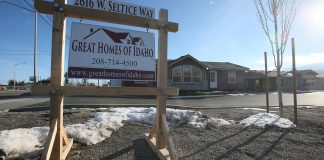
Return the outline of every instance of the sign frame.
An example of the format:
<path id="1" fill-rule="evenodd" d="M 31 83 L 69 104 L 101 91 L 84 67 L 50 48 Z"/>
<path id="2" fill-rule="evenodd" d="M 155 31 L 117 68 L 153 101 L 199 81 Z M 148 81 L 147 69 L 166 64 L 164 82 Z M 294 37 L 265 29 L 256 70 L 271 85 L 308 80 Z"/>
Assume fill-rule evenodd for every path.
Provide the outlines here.
<path id="1" fill-rule="evenodd" d="M 149 133 L 145 134 L 147 141 L 151 147 L 157 154 L 160 159 L 165 159 L 178 160 L 166 119 L 166 96 L 171 95 L 178 95 L 180 89 L 176 88 L 167 88 L 167 47 L 168 31 L 174 32 L 178 31 L 178 23 L 168 22 L 168 11 L 162 8 L 159 13 L 159 19 L 151 19 L 122 14 L 96 10 L 75 6 L 67 5 L 65 0 L 54 0 L 54 2 L 49 2 L 42 0 L 35 0 L 34 4 L 39 13 L 53 14 L 52 46 L 51 69 L 51 82 L 49 86 L 33 86 L 32 91 L 32 95 L 37 95 L 38 91 L 46 95 L 50 95 L 50 130 L 44 146 L 44 150 L 41 159 L 46 160 L 50 159 L 61 160 L 66 158 L 73 144 L 73 139 L 67 137 L 63 124 L 64 95 L 68 95 L 73 92 L 76 95 L 96 95 L 147 95 L 148 93 L 156 96 L 157 104 L 157 111 L 156 118 Z M 64 55 L 65 47 L 66 17 L 79 18 L 128 25 L 153 29 L 157 29 L 159 33 L 158 40 L 158 53 L 157 76 L 157 86 L 155 87 L 97 87 L 84 87 L 64 86 Z"/>

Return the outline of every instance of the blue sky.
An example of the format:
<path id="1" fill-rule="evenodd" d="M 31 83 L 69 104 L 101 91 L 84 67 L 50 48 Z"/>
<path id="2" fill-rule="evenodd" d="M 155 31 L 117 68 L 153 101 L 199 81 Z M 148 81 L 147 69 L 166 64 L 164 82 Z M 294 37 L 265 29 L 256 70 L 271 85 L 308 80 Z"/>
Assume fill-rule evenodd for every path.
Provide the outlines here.
<path id="1" fill-rule="evenodd" d="M 175 22 L 179 23 L 179 32 L 169 34 L 169 38 L 168 59 L 174 59 L 186 54 L 190 54 L 199 60 L 204 61 L 230 62 L 245 66 L 251 69 L 263 69 L 263 51 L 270 52 L 270 46 L 262 29 L 258 21 L 255 7 L 252 0 L 156 0 L 122 0 L 125 2 L 151 7 L 156 9 L 156 17 L 160 8 L 165 8 L 169 10 L 169 20 Z M 0 84 L 7 84 L 8 79 L 13 79 L 13 64 L 24 62 L 27 64 L 18 65 L 16 68 L 16 79 L 19 81 L 23 80 L 28 82 L 28 77 L 33 75 L 33 39 L 34 17 L 33 13 L 18 8 L 4 3 L 0 3 L 0 70 Z M 324 63 L 324 2 L 321 0 L 300 0 L 297 14 L 291 34 L 291 37 L 295 37 L 296 45 L 297 67 L 308 65 Z M 42 78 L 48 78 L 50 74 L 51 28 L 39 16 L 38 21 L 38 50 L 37 75 Z M 83 23 L 95 24 L 107 26 L 147 31 L 142 28 L 131 27 L 106 23 L 100 23 L 86 20 Z M 291 65 L 291 51 L 290 42 L 288 42 L 284 62 L 285 64 L 283 68 L 289 69 Z M 79 22 L 79 20 L 68 18 L 67 23 L 67 36 L 71 34 L 70 28 L 71 22 Z M 11 2 L 29 8 L 23 0 L 6 0 Z M 269 53 L 269 69 L 273 69 L 273 63 Z M 69 44 L 67 41 L 66 48 L 66 63 L 68 59 L 68 50 Z M 157 32 L 153 30 L 149 32 L 154 32 L 157 38 Z M 51 22 L 45 15 L 42 16 Z M 72 0 L 68 0 L 68 3 L 72 3 Z M 33 0 L 26 0 L 31 3 Z"/>

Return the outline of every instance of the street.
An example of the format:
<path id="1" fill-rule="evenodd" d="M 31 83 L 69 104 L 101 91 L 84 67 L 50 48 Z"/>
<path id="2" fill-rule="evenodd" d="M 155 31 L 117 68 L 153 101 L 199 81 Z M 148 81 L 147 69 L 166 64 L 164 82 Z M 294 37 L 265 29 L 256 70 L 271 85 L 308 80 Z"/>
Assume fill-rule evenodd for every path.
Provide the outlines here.
<path id="1" fill-rule="evenodd" d="M 243 107 L 258 107 L 265 106 L 265 94 L 250 95 L 239 95 L 235 96 L 231 95 L 227 95 L 218 97 L 210 97 L 178 98 L 168 99 L 166 104 L 173 105 L 186 106 L 190 107 L 207 108 L 220 108 Z M 64 104 L 69 105 L 107 105 L 105 104 L 114 105 L 127 105 L 156 104 L 155 99 L 151 98 L 135 98 L 99 97 L 65 97 Z M 32 105 L 37 106 L 45 106 L 49 105 L 49 97 L 21 97 L 23 98 L 7 99 L 0 99 L 0 110 L 24 107 Z M 297 94 L 298 101 L 298 105 L 307 105 L 324 106 L 324 92 L 315 92 L 311 93 Z M 289 106 L 293 105 L 293 94 L 283 94 L 283 99 L 284 105 Z M 273 93 L 269 93 L 269 102 L 270 106 L 278 106 L 277 94 Z"/>
<path id="2" fill-rule="evenodd" d="M 0 111 L 10 109 L 23 107 L 31 105 L 45 102 L 49 102 L 49 98 L 45 97 L 18 97 L 16 98 L 4 99 L 0 99 Z"/>

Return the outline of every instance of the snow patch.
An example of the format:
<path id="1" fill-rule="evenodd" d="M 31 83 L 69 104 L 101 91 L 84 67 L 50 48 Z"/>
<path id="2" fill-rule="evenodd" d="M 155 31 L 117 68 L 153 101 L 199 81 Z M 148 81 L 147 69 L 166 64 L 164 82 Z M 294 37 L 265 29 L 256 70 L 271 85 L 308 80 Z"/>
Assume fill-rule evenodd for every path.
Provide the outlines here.
<path id="1" fill-rule="evenodd" d="M 296 108 L 304 108 L 308 109 L 317 108 L 314 106 L 299 106 Z"/>
<path id="2" fill-rule="evenodd" d="M 267 110 L 266 109 L 258 108 L 240 108 L 238 109 L 248 110 L 261 111 L 266 112 Z M 268 112 L 274 113 L 275 112 L 279 112 L 277 111 L 271 111 L 271 110 Z"/>
<path id="3" fill-rule="evenodd" d="M 93 118 L 89 119 L 85 124 L 76 124 L 68 125 L 64 128 L 66 128 L 67 135 L 75 139 L 77 142 L 89 145 L 96 144 L 103 141 L 104 140 L 111 135 L 112 132 L 123 126 L 122 121 L 123 119 L 119 118 L 115 118 L 117 117 L 114 113 L 108 112 L 98 112 L 93 114 Z"/>
<path id="4" fill-rule="evenodd" d="M 249 110 L 262 111 L 266 111 L 264 112 L 268 111 L 266 109 L 256 108 L 239 108 L 245 110 Z"/>
<path id="5" fill-rule="evenodd" d="M 103 141 L 110 136 L 112 132 L 123 126 L 123 121 L 134 121 L 141 122 L 152 125 L 156 114 L 156 109 L 152 107 L 150 108 L 139 108 L 129 107 L 127 108 L 114 108 L 108 109 L 108 112 L 97 112 L 93 114 L 93 117 L 83 124 L 77 124 L 67 125 L 65 129 L 69 137 L 73 138 L 76 141 L 88 145 L 96 144 Z M 24 128 L 18 129 L 0 131 L 0 151 L 1 149 L 10 157 L 21 157 L 25 158 L 31 156 L 39 155 L 42 149 L 49 131 L 49 127 L 33 127 L 35 128 L 23 129 Z M 168 108 L 166 112 L 166 116 L 169 126 L 173 127 L 182 126 L 186 126 L 194 128 L 205 128 L 208 122 L 216 126 L 221 126 L 234 124 L 234 121 L 227 121 L 223 119 L 208 118 L 202 115 L 202 113 L 188 110 L 170 109 Z"/>
<path id="6" fill-rule="evenodd" d="M 247 118 L 240 121 L 240 124 L 247 126 L 251 126 L 252 125 L 264 128 L 266 124 L 267 125 L 278 126 L 278 127 L 283 128 L 293 128 L 297 126 L 289 120 L 281 117 L 275 114 L 269 113 L 258 113 L 260 114 L 253 115 Z"/>
<path id="7" fill-rule="evenodd" d="M 43 148 L 43 144 L 44 144 L 49 131 L 49 127 L 35 127 L 33 128 L 22 128 L 10 130 L 5 130 L 0 132 L 0 149 L 1 149 L 5 152 L 8 157 L 9 158 L 21 157 L 19 158 L 29 157 L 34 155 L 38 155 Z"/>
<path id="8" fill-rule="evenodd" d="M 228 94 L 226 95 L 233 96 L 250 96 L 255 95 L 257 94 L 245 93 L 239 93 L 235 94 Z"/>
<path id="9" fill-rule="evenodd" d="M 226 126 L 236 123 L 233 121 L 227 121 L 223 119 L 219 119 L 211 118 L 209 120 L 208 118 L 208 123 L 210 123 L 216 126 Z"/>

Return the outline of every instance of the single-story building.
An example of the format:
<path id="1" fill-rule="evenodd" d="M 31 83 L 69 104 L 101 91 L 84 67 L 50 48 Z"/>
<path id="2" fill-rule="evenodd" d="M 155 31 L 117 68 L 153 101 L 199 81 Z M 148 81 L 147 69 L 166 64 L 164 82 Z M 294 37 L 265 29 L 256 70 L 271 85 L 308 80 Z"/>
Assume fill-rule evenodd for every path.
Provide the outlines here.
<path id="1" fill-rule="evenodd" d="M 250 91 L 263 92 L 266 90 L 265 77 L 265 71 L 261 71 L 253 70 L 246 73 L 246 90 Z M 268 90 L 271 91 L 276 91 L 277 89 L 277 72 L 275 71 L 269 71 L 268 74 Z M 287 75 L 287 72 L 281 72 L 282 79 L 281 83 L 283 92 L 284 91 L 291 90 L 292 85 L 288 85 L 292 83 L 291 78 L 292 80 L 291 75 Z"/>
<path id="2" fill-rule="evenodd" d="M 208 90 L 241 90 L 245 89 L 245 72 L 249 70 L 249 68 L 227 62 L 212 62 L 200 61 L 189 55 L 182 56 L 177 59 L 168 61 L 168 87 L 177 87 L 181 90 L 205 91 Z"/>
<path id="3" fill-rule="evenodd" d="M 324 78 L 316 77 L 319 74 L 312 70 L 299 70 L 297 71 L 296 72 L 296 89 L 299 90 L 320 90 L 324 89 Z M 265 72 L 263 71 L 257 71 L 253 70 L 255 71 L 249 71 L 246 75 L 246 89 L 250 91 L 258 91 L 262 92 L 265 91 Z M 282 78 L 281 82 L 282 90 L 285 91 L 289 92 L 293 90 L 293 81 L 292 72 L 281 72 L 281 76 Z M 275 71 L 272 71 L 268 72 L 268 87 L 269 91 L 276 91 L 277 89 L 277 72 Z"/>
<path id="4" fill-rule="evenodd" d="M 180 89 L 180 91 L 197 91 L 220 90 L 245 90 L 245 74 L 250 68 L 245 67 L 235 64 L 227 62 L 210 62 L 200 61 L 188 54 L 178 58 L 174 60 L 168 60 L 168 87 L 176 87 Z M 130 81 L 123 81 L 121 86 L 156 86 L 156 82 Z"/>
<path id="5" fill-rule="evenodd" d="M 317 77 L 318 73 L 312 70 L 299 70 L 297 71 L 296 72 L 296 78 L 298 79 L 297 82 L 299 82 L 297 86 L 297 89 L 300 90 L 314 90 L 323 89 L 324 86 L 321 86 L 320 83 L 320 79 L 317 79 Z M 289 73 L 291 73 L 290 71 Z"/>

